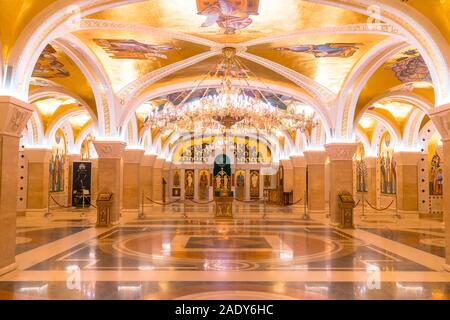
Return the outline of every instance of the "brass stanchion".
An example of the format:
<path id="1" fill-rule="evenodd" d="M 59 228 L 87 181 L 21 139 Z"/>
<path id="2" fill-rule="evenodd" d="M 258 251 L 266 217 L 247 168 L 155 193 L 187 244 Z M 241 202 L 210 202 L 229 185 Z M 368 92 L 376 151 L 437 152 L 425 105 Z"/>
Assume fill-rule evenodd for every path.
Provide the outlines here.
<path id="1" fill-rule="evenodd" d="M 365 218 L 365 192 L 362 192 L 362 213 L 361 217 Z"/>
<path id="2" fill-rule="evenodd" d="M 51 215 L 50 210 L 50 194 L 48 194 L 48 198 L 47 209 L 47 213 L 43 216 L 45 217 L 49 217 Z"/>
<path id="3" fill-rule="evenodd" d="M 141 198 L 141 210 L 138 216 L 138 219 L 142 219 L 145 218 L 144 209 L 144 200 L 145 202 L 144 195 L 145 197 L 144 191 L 142 191 Z"/>
<path id="4" fill-rule="evenodd" d="M 304 195 L 304 211 L 303 220 L 310 220 L 310 218 L 307 207 L 307 193 L 305 190 Z"/>
<path id="5" fill-rule="evenodd" d="M 401 217 L 399 213 L 398 212 L 398 196 L 396 192 L 395 197 L 395 202 L 396 204 L 395 213 L 396 211 L 395 216 L 396 218 L 401 219 Z"/>

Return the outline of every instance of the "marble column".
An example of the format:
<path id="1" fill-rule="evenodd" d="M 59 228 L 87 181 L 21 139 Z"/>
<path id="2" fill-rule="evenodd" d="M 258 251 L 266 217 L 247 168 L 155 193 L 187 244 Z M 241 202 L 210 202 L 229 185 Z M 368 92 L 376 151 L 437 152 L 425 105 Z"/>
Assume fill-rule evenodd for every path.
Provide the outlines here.
<path id="1" fill-rule="evenodd" d="M 144 150 L 138 149 L 125 149 L 123 156 L 123 193 L 122 197 L 123 212 L 134 213 L 138 214 L 141 203 L 142 184 L 141 183 L 141 161 L 144 154 Z"/>
<path id="2" fill-rule="evenodd" d="M 111 214 L 111 223 L 116 224 L 120 220 L 122 181 L 122 157 L 126 144 L 124 141 L 94 141 L 94 145 L 98 156 L 98 175 L 97 179 L 98 193 L 113 192 L 113 202 Z"/>
<path id="3" fill-rule="evenodd" d="M 78 162 L 82 160 L 81 154 L 69 154 L 68 156 L 67 154 L 68 165 L 69 163 L 69 168 L 68 195 L 68 205 L 72 205 L 73 201 L 73 164 L 74 162 Z"/>
<path id="4" fill-rule="evenodd" d="M 293 168 L 293 202 L 295 203 L 302 199 L 304 199 L 305 195 L 306 187 L 306 160 L 304 156 L 291 156 L 291 161 Z"/>
<path id="5" fill-rule="evenodd" d="M 294 170 L 290 159 L 286 159 L 288 160 L 281 160 L 281 164 L 283 168 L 283 191 L 286 192 L 293 192 L 294 190 Z"/>
<path id="6" fill-rule="evenodd" d="M 98 158 L 93 158 L 95 159 L 91 159 L 92 164 L 91 181 L 91 200 L 94 205 L 98 195 Z"/>
<path id="7" fill-rule="evenodd" d="M 325 151 L 317 150 L 310 150 L 308 151 L 304 151 L 304 153 L 307 165 L 308 175 L 308 198 L 307 200 L 308 210 L 310 214 L 326 214 L 325 205 L 325 165 L 326 155 Z"/>
<path id="8" fill-rule="evenodd" d="M 434 109 L 430 114 L 430 118 L 440 134 L 442 139 L 443 156 L 444 160 L 443 165 L 443 196 L 444 200 L 443 202 L 444 220 L 446 243 L 446 261 L 444 267 L 446 270 L 450 272 L 450 183 L 448 183 L 450 180 L 450 161 L 445 160 L 450 158 L 450 104 L 448 104 Z"/>
<path id="9" fill-rule="evenodd" d="M 367 169 L 367 175 L 366 179 L 367 189 L 368 190 L 365 199 L 374 206 L 378 205 L 377 204 L 377 193 L 376 172 L 377 158 L 375 157 L 365 157 L 364 159 Z"/>
<path id="10" fill-rule="evenodd" d="M 141 161 L 140 174 L 141 191 L 145 192 L 144 193 L 144 196 L 152 198 L 153 182 L 153 169 L 154 163 L 156 159 L 156 155 L 144 154 Z M 146 204 L 148 201 L 146 198 L 145 200 Z"/>
<path id="11" fill-rule="evenodd" d="M 23 149 L 28 162 L 27 193 L 27 206 L 26 213 L 27 215 L 34 214 L 44 215 L 48 211 L 49 199 L 49 164 L 52 153 L 52 149 L 35 148 Z M 53 201 L 50 205 L 54 205 Z"/>
<path id="12" fill-rule="evenodd" d="M 418 152 L 403 151 L 405 152 L 395 152 L 394 157 L 396 164 L 397 183 L 396 187 L 397 209 L 399 214 L 405 214 L 419 216 L 418 200 L 418 165 L 421 157 L 421 153 L 417 151 Z"/>
<path id="13" fill-rule="evenodd" d="M 170 194 L 171 190 L 170 187 L 170 183 L 169 179 L 170 173 L 169 175 L 172 166 L 172 162 L 170 161 L 165 161 L 164 163 L 162 179 L 166 182 L 164 186 L 163 184 L 165 198 L 164 201 L 166 202 L 170 202 Z"/>
<path id="14" fill-rule="evenodd" d="M 163 176 L 163 172 L 165 161 L 165 159 L 157 158 L 156 159 L 153 168 L 153 178 L 152 176 L 153 182 L 153 186 L 152 195 L 151 199 L 154 201 L 161 202 L 164 200 L 163 197 L 163 181 L 162 183 Z"/>
<path id="15" fill-rule="evenodd" d="M 14 270 L 16 266 L 15 261 L 16 247 L 17 191 L 18 181 L 19 145 L 20 137 L 31 115 L 32 111 L 31 107 L 27 104 L 11 97 L 0 97 L 0 199 L 0 275 Z"/>
<path id="16" fill-rule="evenodd" d="M 340 220 L 338 200 L 338 195 L 343 192 L 348 192 L 353 194 L 353 158 L 357 145 L 356 143 L 332 143 L 326 145 L 325 148 L 330 161 L 330 196 L 329 200 L 330 220 L 332 224 L 339 224 Z"/>

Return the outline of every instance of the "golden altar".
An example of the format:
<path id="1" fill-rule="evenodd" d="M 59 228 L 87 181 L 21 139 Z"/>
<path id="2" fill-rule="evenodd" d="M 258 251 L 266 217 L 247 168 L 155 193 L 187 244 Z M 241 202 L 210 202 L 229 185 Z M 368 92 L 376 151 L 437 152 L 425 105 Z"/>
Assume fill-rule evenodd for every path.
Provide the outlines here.
<path id="1" fill-rule="evenodd" d="M 215 197 L 215 218 L 233 218 L 233 206 L 234 198 L 230 193 L 228 190 L 221 190 L 218 196 Z"/>

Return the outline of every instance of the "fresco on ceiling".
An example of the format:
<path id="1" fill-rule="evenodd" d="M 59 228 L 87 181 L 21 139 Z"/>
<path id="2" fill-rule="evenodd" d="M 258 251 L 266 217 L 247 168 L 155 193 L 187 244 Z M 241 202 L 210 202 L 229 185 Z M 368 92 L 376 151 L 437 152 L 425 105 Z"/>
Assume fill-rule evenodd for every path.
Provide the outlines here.
<path id="1" fill-rule="evenodd" d="M 381 193 L 386 194 L 396 194 L 396 164 L 393 156 L 394 152 L 394 148 L 390 134 L 386 133 L 382 138 L 380 147 L 379 156 L 380 183 Z"/>
<path id="2" fill-rule="evenodd" d="M 392 63 L 385 68 L 394 72 L 398 80 L 404 83 L 420 81 L 431 81 L 431 76 L 429 71 L 424 60 L 417 50 L 413 49 L 414 50 L 408 50 L 401 53 L 400 57 L 395 58 L 393 63 Z"/>
<path id="3" fill-rule="evenodd" d="M 282 51 L 289 51 L 299 53 L 306 53 L 314 55 L 315 58 L 333 57 L 344 58 L 348 58 L 353 56 L 360 48 L 364 44 L 360 43 L 325 43 L 327 44 L 311 45 L 313 44 L 299 45 L 294 45 L 283 47 L 277 47 L 273 50 Z"/>
<path id="4" fill-rule="evenodd" d="M 49 188 L 50 192 L 60 192 L 64 191 L 65 164 L 66 149 L 64 135 L 62 131 L 58 130 L 54 138 L 52 146 L 52 154 L 49 165 Z"/>
<path id="5" fill-rule="evenodd" d="M 438 144 L 437 146 L 438 139 L 431 139 L 428 148 L 429 173 L 429 191 L 430 195 L 443 195 L 443 170 L 441 160 L 441 158 L 438 153 Z"/>
<path id="6" fill-rule="evenodd" d="M 359 192 L 367 192 L 368 190 L 367 179 L 368 172 L 367 171 L 367 166 L 364 160 L 365 155 L 363 146 L 360 142 L 360 144 L 358 144 L 357 149 L 355 155 L 355 159 L 356 181 L 356 191 Z"/>
<path id="7" fill-rule="evenodd" d="M 258 15 L 259 0 L 197 0 L 197 4 L 198 14 L 201 15 L 206 16 L 206 20 L 200 27 L 205 28 L 215 25 L 216 24 L 223 30 L 225 34 L 235 34 L 236 31 L 244 29 L 251 25 L 253 21 L 250 17 L 252 15 Z"/>
<path id="8" fill-rule="evenodd" d="M 250 71 L 242 66 L 239 66 L 235 64 L 228 65 L 225 63 L 220 63 L 215 70 L 211 71 L 210 75 L 214 77 L 224 77 L 227 75 L 233 78 L 241 79 L 245 78 L 249 78 L 249 73 Z"/>
<path id="9" fill-rule="evenodd" d="M 46 79 L 57 78 L 65 78 L 70 76 L 70 74 L 65 68 L 64 64 L 59 61 L 56 56 L 57 51 L 49 44 L 46 47 L 41 54 L 35 67 L 32 76 Z"/>
<path id="10" fill-rule="evenodd" d="M 163 59 L 165 60 L 168 59 L 167 55 L 165 54 L 174 50 L 181 50 L 181 48 L 175 47 L 169 44 L 155 45 L 142 43 L 135 40 L 125 39 L 92 39 L 95 43 L 106 51 L 112 59 L 135 59 L 140 60 Z"/>

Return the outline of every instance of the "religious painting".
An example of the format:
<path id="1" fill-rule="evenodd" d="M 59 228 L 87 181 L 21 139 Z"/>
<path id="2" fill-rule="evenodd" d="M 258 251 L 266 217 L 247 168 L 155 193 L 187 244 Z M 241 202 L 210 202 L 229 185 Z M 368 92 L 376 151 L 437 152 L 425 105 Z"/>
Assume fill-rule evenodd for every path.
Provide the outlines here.
<path id="1" fill-rule="evenodd" d="M 179 188 L 172 188 L 172 197 L 180 197 L 181 195 L 181 189 Z"/>
<path id="2" fill-rule="evenodd" d="M 391 70 L 396 74 L 397 79 L 403 83 L 411 82 L 424 81 L 431 81 L 431 76 L 427 66 L 423 58 L 420 54 L 417 49 L 413 49 L 402 52 L 400 56 L 395 58 L 393 63 L 389 64 L 385 69 Z"/>
<path id="3" fill-rule="evenodd" d="M 199 199 L 202 200 L 209 200 L 209 175 L 210 175 L 208 170 L 200 170 L 199 173 Z"/>
<path id="4" fill-rule="evenodd" d="M 82 159 L 82 160 L 86 160 L 90 159 L 90 150 L 89 143 L 90 143 L 86 138 L 82 143 L 80 150 L 81 155 Z"/>
<path id="5" fill-rule="evenodd" d="M 174 170 L 173 172 L 173 176 L 172 183 L 173 187 L 180 187 L 180 170 Z"/>
<path id="6" fill-rule="evenodd" d="M 49 165 L 49 188 L 50 192 L 59 192 L 64 191 L 65 164 L 66 148 L 64 134 L 61 130 L 58 130 L 54 138 L 52 145 L 52 154 Z"/>
<path id="7" fill-rule="evenodd" d="M 429 177 L 429 194 L 434 196 L 439 195 L 443 195 L 443 170 L 441 161 L 442 161 L 437 149 L 438 145 L 438 139 L 437 135 L 433 135 L 428 145 Z"/>
<path id="8" fill-rule="evenodd" d="M 249 73 L 250 71 L 236 64 L 231 64 L 231 65 L 224 63 L 220 63 L 215 70 L 210 71 L 210 75 L 214 77 L 222 78 L 226 76 L 230 76 L 230 77 L 238 79 L 242 79 L 249 78 Z"/>
<path id="9" fill-rule="evenodd" d="M 185 170 L 185 198 L 188 199 L 194 199 L 194 170 Z"/>
<path id="10" fill-rule="evenodd" d="M 32 76 L 34 77 L 38 77 L 46 79 L 57 78 L 65 78 L 70 76 L 70 74 L 65 68 L 64 64 L 59 61 L 56 56 L 56 51 L 49 43 L 46 47 L 41 54 L 35 67 Z"/>
<path id="11" fill-rule="evenodd" d="M 192 145 L 185 149 L 181 152 L 180 161 L 183 162 L 199 162 L 204 163 L 208 161 L 211 153 L 210 148 L 208 148 L 208 144 L 204 143 L 202 144 L 198 144 Z"/>
<path id="12" fill-rule="evenodd" d="M 379 156 L 380 182 L 380 187 L 381 193 L 386 194 L 396 194 L 396 164 L 393 156 L 394 152 L 394 147 L 392 143 L 390 134 L 386 133 L 382 138 L 380 147 Z"/>
<path id="13" fill-rule="evenodd" d="M 362 143 L 358 144 L 358 145 L 356 150 L 354 160 L 355 158 L 356 184 L 356 191 L 359 192 L 368 192 L 367 177 L 368 173 L 367 168 L 367 166 L 364 160 L 364 149 Z"/>
<path id="14" fill-rule="evenodd" d="M 253 199 L 259 199 L 260 197 L 260 172 L 257 170 L 251 170 L 250 173 L 250 198 Z"/>
<path id="15" fill-rule="evenodd" d="M 103 48 L 109 55 L 113 59 L 126 59 L 149 60 L 163 59 L 165 60 L 169 59 L 165 53 L 175 50 L 180 50 L 180 48 L 175 47 L 169 44 L 155 45 L 151 44 L 146 44 L 130 39 L 94 39 L 93 41 L 99 46 Z"/>
<path id="16" fill-rule="evenodd" d="M 270 175 L 264 175 L 264 188 L 266 189 L 271 188 L 272 184 L 272 176 Z"/>
<path id="17" fill-rule="evenodd" d="M 236 174 L 236 197 L 241 200 L 244 200 L 245 198 L 245 180 L 246 172 L 243 170 L 237 170 L 235 176 Z"/>
<path id="18" fill-rule="evenodd" d="M 214 178 L 213 185 L 216 196 L 218 195 L 222 196 L 224 193 L 229 194 L 231 190 L 231 186 L 232 182 L 231 177 L 231 162 L 229 157 L 225 154 L 221 154 L 215 158 L 214 163 L 214 168 L 213 172 Z"/>
<path id="19" fill-rule="evenodd" d="M 198 14 L 201 15 L 206 16 L 206 20 L 200 27 L 205 28 L 210 27 L 216 24 L 222 29 L 225 34 L 229 35 L 234 34 L 238 31 L 246 28 L 254 22 L 250 17 L 252 15 L 258 15 L 259 4 L 259 0 L 197 0 L 197 6 Z"/>
<path id="20" fill-rule="evenodd" d="M 314 44 L 294 45 L 283 47 L 277 47 L 273 50 L 282 51 L 289 51 L 299 53 L 303 53 L 312 54 L 316 58 L 333 57 L 344 58 L 348 58 L 353 56 L 360 48 L 364 44 L 360 43 L 324 43 L 326 44 L 312 45 Z"/>
<path id="21" fill-rule="evenodd" d="M 72 183 L 72 205 L 78 207 L 85 207 L 86 205 L 90 205 L 91 199 L 91 180 L 92 164 L 89 162 L 73 162 Z"/>

